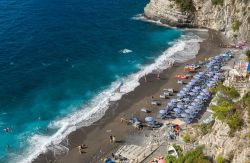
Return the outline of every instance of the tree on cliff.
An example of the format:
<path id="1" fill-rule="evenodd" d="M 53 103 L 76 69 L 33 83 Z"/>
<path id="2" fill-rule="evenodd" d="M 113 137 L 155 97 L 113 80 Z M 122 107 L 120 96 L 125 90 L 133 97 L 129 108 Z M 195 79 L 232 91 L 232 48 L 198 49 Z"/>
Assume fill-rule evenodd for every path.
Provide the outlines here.
<path id="1" fill-rule="evenodd" d="M 180 8 L 182 12 L 186 12 L 191 13 L 196 11 L 193 1 L 194 0 L 174 0 L 176 3 Z"/>

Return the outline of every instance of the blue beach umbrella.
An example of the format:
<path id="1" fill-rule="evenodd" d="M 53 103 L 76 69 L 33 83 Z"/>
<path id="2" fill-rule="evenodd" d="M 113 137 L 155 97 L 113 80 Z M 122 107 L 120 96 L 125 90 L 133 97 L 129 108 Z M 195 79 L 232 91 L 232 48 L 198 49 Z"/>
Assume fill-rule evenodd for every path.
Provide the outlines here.
<path id="1" fill-rule="evenodd" d="M 188 102 L 191 100 L 188 98 L 183 98 L 183 101 Z"/>
<path id="2" fill-rule="evenodd" d="M 182 104 L 177 104 L 177 107 L 180 108 L 184 108 L 184 105 Z"/>
<path id="3" fill-rule="evenodd" d="M 177 113 L 181 113 L 181 109 L 179 108 L 174 108 L 173 110 Z"/>
<path id="4" fill-rule="evenodd" d="M 177 99 L 173 99 L 172 98 L 171 103 L 177 103 L 178 102 Z"/>
<path id="5" fill-rule="evenodd" d="M 147 122 L 153 122 L 154 121 L 153 117 L 146 117 L 145 120 Z"/>
<path id="6" fill-rule="evenodd" d="M 185 112 L 191 114 L 193 111 L 190 109 L 186 109 Z"/>
<path id="7" fill-rule="evenodd" d="M 184 86 L 183 91 L 187 91 L 186 92 L 190 90 L 190 88 L 186 87 L 185 88 Z"/>
<path id="8" fill-rule="evenodd" d="M 201 99 L 201 101 L 204 97 L 200 95 L 196 97 L 198 98 L 196 99 Z"/>
<path id="9" fill-rule="evenodd" d="M 194 92 L 190 92 L 189 95 L 194 96 L 196 94 Z"/>
<path id="10" fill-rule="evenodd" d="M 195 100 L 194 98 L 194 102 L 198 102 L 197 103 L 201 102 L 201 100 L 196 98 Z"/>
<path id="11" fill-rule="evenodd" d="M 159 113 L 162 114 L 166 114 L 168 112 L 165 110 L 160 110 Z"/>
<path id="12" fill-rule="evenodd" d="M 192 105 L 188 106 L 188 109 L 194 109 L 194 106 L 190 106 Z"/>
<path id="13" fill-rule="evenodd" d="M 189 107 L 197 106 L 199 104 L 195 102 L 193 102 L 189 105 L 192 105 Z"/>

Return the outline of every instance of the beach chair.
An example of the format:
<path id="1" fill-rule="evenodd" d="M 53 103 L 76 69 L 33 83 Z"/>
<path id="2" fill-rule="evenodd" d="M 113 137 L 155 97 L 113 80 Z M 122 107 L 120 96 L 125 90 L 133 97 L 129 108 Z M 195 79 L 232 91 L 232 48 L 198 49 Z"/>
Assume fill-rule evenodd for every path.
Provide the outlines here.
<path id="1" fill-rule="evenodd" d="M 163 99 L 167 99 L 167 95 L 163 94 L 165 95 L 160 95 L 160 98 Z"/>
<path id="2" fill-rule="evenodd" d="M 166 88 L 168 89 L 163 89 L 163 91 L 174 93 L 174 89 L 172 88 Z"/>
<path id="3" fill-rule="evenodd" d="M 151 105 L 154 105 L 159 106 L 160 104 L 160 102 L 156 100 L 152 100 L 151 103 Z"/>
<path id="4" fill-rule="evenodd" d="M 179 84 L 183 84 L 183 81 L 182 80 L 178 80 L 177 83 Z"/>
<path id="5" fill-rule="evenodd" d="M 163 94 L 167 96 L 172 96 L 173 94 L 173 93 L 168 91 L 164 91 L 164 93 Z"/>

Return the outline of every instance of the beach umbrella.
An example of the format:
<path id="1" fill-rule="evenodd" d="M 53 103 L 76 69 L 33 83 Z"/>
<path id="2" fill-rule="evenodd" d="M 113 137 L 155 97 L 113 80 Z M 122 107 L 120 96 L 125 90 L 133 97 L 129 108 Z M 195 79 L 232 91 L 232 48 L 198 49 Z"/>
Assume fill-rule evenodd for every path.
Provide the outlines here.
<path id="1" fill-rule="evenodd" d="M 186 109 L 185 112 L 189 114 L 190 114 L 194 111 L 191 109 Z"/>
<path id="2" fill-rule="evenodd" d="M 184 87 L 183 90 L 183 91 L 187 91 L 185 92 L 189 91 L 189 88 L 188 87 Z"/>
<path id="3" fill-rule="evenodd" d="M 205 96 L 207 95 L 203 92 L 201 92 L 200 94 L 201 96 Z"/>
<path id="4" fill-rule="evenodd" d="M 188 109 L 194 109 L 196 107 L 192 106 L 188 106 Z"/>
<path id="5" fill-rule="evenodd" d="M 186 94 L 186 91 L 182 90 L 178 93 L 185 94 Z"/>
<path id="6" fill-rule="evenodd" d="M 209 83 L 206 85 L 209 87 L 213 87 L 213 84 Z"/>
<path id="7" fill-rule="evenodd" d="M 172 98 L 171 103 L 177 103 L 178 102 L 177 99 L 173 99 Z"/>
<path id="8" fill-rule="evenodd" d="M 194 96 L 196 94 L 194 92 L 190 92 L 189 95 Z"/>
<path id="9" fill-rule="evenodd" d="M 160 110 L 159 113 L 162 114 L 166 114 L 168 112 L 165 110 Z"/>
<path id="10" fill-rule="evenodd" d="M 173 109 L 176 113 L 180 113 L 181 111 L 181 109 L 179 108 L 175 108 Z"/>
<path id="11" fill-rule="evenodd" d="M 154 121 L 153 117 L 146 117 L 145 120 L 146 122 L 150 122 Z"/>
<path id="12" fill-rule="evenodd" d="M 199 86 L 195 86 L 194 88 L 195 90 L 199 90 L 201 88 Z"/>
<path id="13" fill-rule="evenodd" d="M 201 101 L 204 97 L 200 95 L 196 97 L 198 98 L 196 99 L 201 99 Z"/>
<path id="14" fill-rule="evenodd" d="M 182 104 L 177 104 L 177 107 L 180 108 L 184 108 L 184 105 Z"/>
<path id="15" fill-rule="evenodd" d="M 183 113 L 182 112 L 181 117 L 188 117 L 189 115 L 185 113 Z"/>
<path id="16" fill-rule="evenodd" d="M 197 103 L 202 101 L 199 99 L 194 99 L 194 102 L 198 102 Z"/>
<path id="17" fill-rule="evenodd" d="M 196 106 L 199 104 L 195 102 L 193 102 L 189 105 L 191 105 L 191 107 Z"/>
<path id="18" fill-rule="evenodd" d="M 191 91 L 195 93 L 199 91 L 197 89 L 193 89 L 193 90 Z"/>
<path id="19" fill-rule="evenodd" d="M 168 103 L 167 106 L 172 107 L 173 105 L 173 103 Z"/>
<path id="20" fill-rule="evenodd" d="M 187 102 L 191 100 L 188 98 L 182 98 L 184 99 L 182 100 Z"/>

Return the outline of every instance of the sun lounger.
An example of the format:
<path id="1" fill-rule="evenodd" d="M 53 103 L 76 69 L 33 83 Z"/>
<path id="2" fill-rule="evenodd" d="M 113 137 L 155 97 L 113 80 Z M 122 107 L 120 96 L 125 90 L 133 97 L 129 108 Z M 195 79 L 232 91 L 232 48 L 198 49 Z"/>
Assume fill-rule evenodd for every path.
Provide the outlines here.
<path id="1" fill-rule="evenodd" d="M 163 89 L 163 91 L 174 93 L 174 89 L 173 88 L 169 88 L 167 89 Z"/>
<path id="2" fill-rule="evenodd" d="M 151 101 L 151 104 L 154 105 L 159 106 L 160 104 L 160 102 L 155 100 Z"/>

